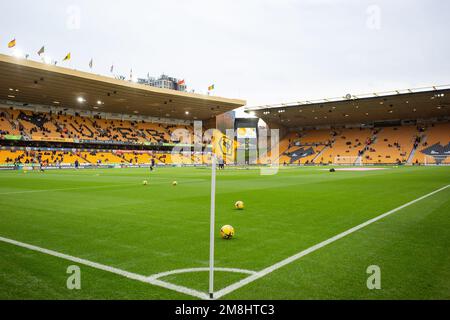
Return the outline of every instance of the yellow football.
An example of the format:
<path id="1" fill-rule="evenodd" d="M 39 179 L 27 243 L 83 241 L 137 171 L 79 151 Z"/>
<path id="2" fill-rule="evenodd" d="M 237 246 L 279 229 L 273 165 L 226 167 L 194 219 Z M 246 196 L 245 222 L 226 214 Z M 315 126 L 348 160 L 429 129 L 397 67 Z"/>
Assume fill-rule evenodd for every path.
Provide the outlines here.
<path id="1" fill-rule="evenodd" d="M 237 201 L 235 204 L 235 208 L 239 210 L 240 210 L 244 209 L 244 205 L 243 201 Z"/>
<path id="2" fill-rule="evenodd" d="M 177 186 L 177 181 L 173 181 L 172 184 L 173 186 Z"/>
<path id="3" fill-rule="evenodd" d="M 228 240 L 232 238 L 234 236 L 235 232 L 234 228 L 230 225 L 225 225 L 220 229 L 220 233 L 222 238 Z"/>

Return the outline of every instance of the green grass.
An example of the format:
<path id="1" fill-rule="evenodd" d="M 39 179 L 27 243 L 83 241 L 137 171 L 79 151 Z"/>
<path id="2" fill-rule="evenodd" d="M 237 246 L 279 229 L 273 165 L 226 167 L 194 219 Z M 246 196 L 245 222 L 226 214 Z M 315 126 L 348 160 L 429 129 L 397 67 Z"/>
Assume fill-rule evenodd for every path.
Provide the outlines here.
<path id="1" fill-rule="evenodd" d="M 209 218 L 210 170 L 191 168 L 161 168 L 152 173 L 145 169 L 72 170 L 22 173 L 9 171 L 0 172 L 0 236 L 31 244 L 140 274 L 147 275 L 178 269 L 209 266 Z M 216 227 L 230 223 L 236 230 L 236 237 L 230 241 L 222 240 L 216 232 L 216 266 L 258 271 L 350 228 L 450 183 L 450 167 L 390 167 L 383 171 L 330 173 L 320 168 L 287 168 L 272 176 L 260 176 L 258 170 L 227 169 L 218 173 Z M 224 299 L 450 299 L 450 187 L 329 245 L 227 295 Z M 66 268 L 75 263 L 0 242 L 0 299 L 192 299 L 186 295 L 81 265 L 82 275 L 82 290 L 66 289 Z M 208 273 L 200 272 L 167 276 L 163 280 L 206 292 L 208 287 Z M 380 265 L 382 290 L 368 290 L 366 268 L 370 265 Z M 217 272 L 216 290 L 246 277 L 240 274 Z M 236 200 L 244 200 L 246 209 L 238 212 L 233 205 Z M 144 179 L 150 181 L 148 186 L 141 185 Z M 172 180 L 178 181 L 178 186 L 172 186 Z"/>

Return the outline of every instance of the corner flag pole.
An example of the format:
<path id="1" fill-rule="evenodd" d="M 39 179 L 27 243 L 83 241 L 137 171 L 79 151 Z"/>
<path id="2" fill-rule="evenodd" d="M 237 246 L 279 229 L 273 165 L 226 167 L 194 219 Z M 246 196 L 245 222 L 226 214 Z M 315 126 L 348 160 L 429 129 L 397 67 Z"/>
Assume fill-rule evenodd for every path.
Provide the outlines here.
<path id="1" fill-rule="evenodd" d="M 215 218 L 215 200 L 216 178 L 216 157 L 214 153 L 212 153 L 212 163 L 211 186 L 211 197 L 210 220 L 210 255 L 209 278 L 209 294 L 211 299 L 213 299 L 214 287 L 214 240 Z"/>

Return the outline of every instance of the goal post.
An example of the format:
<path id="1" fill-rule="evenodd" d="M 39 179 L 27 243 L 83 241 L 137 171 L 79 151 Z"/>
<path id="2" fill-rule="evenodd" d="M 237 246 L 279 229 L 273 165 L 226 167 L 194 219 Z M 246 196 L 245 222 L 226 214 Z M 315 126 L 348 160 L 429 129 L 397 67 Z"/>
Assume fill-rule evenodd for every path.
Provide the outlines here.
<path id="1" fill-rule="evenodd" d="M 358 156 L 336 156 L 333 161 L 333 165 L 352 165 L 361 166 L 362 164 L 362 157 Z"/>
<path id="2" fill-rule="evenodd" d="M 450 154 L 449 156 L 445 155 L 424 155 L 424 159 L 423 163 L 425 166 L 444 165 L 450 165 Z"/>

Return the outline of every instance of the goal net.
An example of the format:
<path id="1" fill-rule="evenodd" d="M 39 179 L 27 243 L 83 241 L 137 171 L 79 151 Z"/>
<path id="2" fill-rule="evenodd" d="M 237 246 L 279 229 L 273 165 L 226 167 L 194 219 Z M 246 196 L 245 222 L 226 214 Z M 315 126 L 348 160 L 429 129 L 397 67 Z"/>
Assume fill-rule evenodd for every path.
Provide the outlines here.
<path id="1" fill-rule="evenodd" d="M 450 165 L 450 154 L 449 156 L 443 155 L 424 155 L 424 165 L 428 166 L 433 165 Z"/>
<path id="2" fill-rule="evenodd" d="M 357 165 L 361 166 L 362 164 L 362 158 L 358 156 L 338 156 L 334 158 L 333 165 Z"/>

